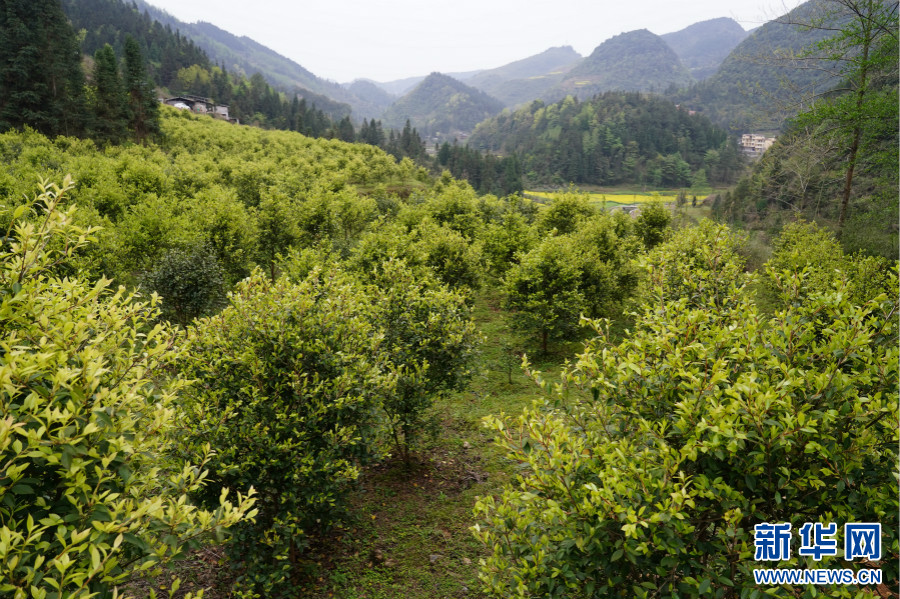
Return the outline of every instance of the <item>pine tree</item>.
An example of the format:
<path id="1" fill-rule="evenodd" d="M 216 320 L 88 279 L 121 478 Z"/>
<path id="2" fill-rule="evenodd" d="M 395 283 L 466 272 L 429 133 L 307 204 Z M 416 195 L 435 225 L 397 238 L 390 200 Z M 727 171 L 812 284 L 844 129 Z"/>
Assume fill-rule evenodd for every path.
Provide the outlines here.
<path id="1" fill-rule="evenodd" d="M 80 135 L 84 133 L 88 116 L 84 98 L 84 79 L 80 63 L 80 54 L 74 32 L 64 16 L 58 0 L 0 0 L 0 131 L 27 125 L 47 135 Z"/>
<path id="2" fill-rule="evenodd" d="M 130 127 L 134 133 L 135 139 L 139 144 L 149 137 L 159 134 L 159 104 L 155 96 L 155 90 L 147 76 L 144 60 L 138 42 L 130 35 L 126 35 L 125 46 L 125 66 L 124 81 L 130 112 Z"/>
<path id="3" fill-rule="evenodd" d="M 374 119 L 369 123 L 369 137 L 368 135 L 367 143 L 374 146 L 383 147 L 385 142 L 385 138 L 383 128 L 381 122 Z"/>
<path id="4" fill-rule="evenodd" d="M 107 43 L 103 48 L 99 49 L 94 56 L 95 64 L 93 81 L 95 90 L 94 97 L 94 112 L 95 120 L 93 128 L 93 137 L 99 141 L 118 143 L 126 138 L 129 119 L 128 102 L 118 70 L 117 60 L 113 48 Z"/>
<path id="5" fill-rule="evenodd" d="M 337 124 L 337 138 L 343 141 L 351 142 L 355 140 L 355 133 L 353 125 L 348 116 L 346 116 Z"/>

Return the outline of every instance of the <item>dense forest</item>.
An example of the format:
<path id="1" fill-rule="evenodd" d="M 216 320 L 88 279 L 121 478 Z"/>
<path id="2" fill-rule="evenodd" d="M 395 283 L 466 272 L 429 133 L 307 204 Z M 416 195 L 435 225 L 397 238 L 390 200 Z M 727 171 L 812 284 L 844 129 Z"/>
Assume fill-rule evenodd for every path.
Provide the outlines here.
<path id="1" fill-rule="evenodd" d="M 207 54 L 178 32 L 155 21 L 146 13 L 139 12 L 134 4 L 111 0 L 65 0 L 61 6 L 76 32 L 83 30 L 82 52 L 91 55 L 108 43 L 119 56 L 123 53 L 126 36 L 130 36 L 139 41 L 141 51 L 150 63 L 150 75 L 161 87 L 174 87 L 179 70 L 194 65 L 207 69 L 212 66 Z"/>
<path id="2" fill-rule="evenodd" d="M 623 92 L 528 106 L 484 122 L 469 146 L 444 142 L 430 157 L 415 125 L 387 131 L 378 119 L 321 118 L 326 129 L 310 136 L 278 112 L 305 105 L 276 91 L 260 76 L 245 80 L 207 63 L 179 67 L 175 78 L 218 76 L 223 92 L 257 94 L 252 127 L 159 105 L 152 88 L 161 61 L 135 28 L 117 44 L 99 40 L 88 61 L 57 0 L 0 0 L 0 595 L 17 599 L 174 598 L 579 598 L 891 597 L 900 592 L 900 497 L 897 492 L 900 397 L 900 266 L 897 259 L 898 4 L 873 0 L 832 0 L 844 16 L 841 28 L 814 48 L 821 59 L 840 66 L 840 83 L 792 118 L 777 143 L 746 171 L 726 131 L 662 98 Z M 666 205 L 658 195 L 632 212 L 610 209 L 573 185 L 541 204 L 521 196 L 521 181 L 719 187 L 704 206 Z M 878 582 L 825 585 L 756 582 L 760 568 L 878 573 Z M 879 525 L 877 541 L 828 547 L 829 522 L 843 541 L 847 524 Z M 776 524 L 792 531 L 784 560 L 768 560 L 765 529 Z"/>
<path id="3" fill-rule="evenodd" d="M 690 186 L 696 179 L 725 183 L 733 182 L 743 164 L 736 146 L 726 133 L 703 117 L 694 115 L 661 98 L 634 93 L 607 92 L 583 102 L 571 97 L 557 103 L 546 105 L 539 100 L 512 113 L 505 113 L 481 123 L 468 141 L 470 146 L 502 153 L 515 153 L 522 157 L 522 168 L 529 182 L 546 184 L 573 183 L 609 185 L 632 183 L 669 187 Z"/>

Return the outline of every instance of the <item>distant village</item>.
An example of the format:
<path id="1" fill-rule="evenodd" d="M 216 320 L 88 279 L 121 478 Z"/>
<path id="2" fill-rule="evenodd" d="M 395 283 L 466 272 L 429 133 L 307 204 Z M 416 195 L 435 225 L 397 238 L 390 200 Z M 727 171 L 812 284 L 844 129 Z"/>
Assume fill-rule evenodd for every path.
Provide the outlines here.
<path id="1" fill-rule="evenodd" d="M 229 116 L 228 106 L 214 103 L 210 98 L 186 94 L 182 95 L 161 99 L 162 103 L 178 109 L 190 111 L 199 114 L 206 114 L 229 122 L 233 124 L 239 124 L 238 120 Z"/>
<path id="2" fill-rule="evenodd" d="M 758 158 L 768 149 L 773 145 L 776 139 L 775 137 L 768 137 L 758 134 L 743 134 L 739 146 L 741 152 L 745 155 L 752 158 Z"/>

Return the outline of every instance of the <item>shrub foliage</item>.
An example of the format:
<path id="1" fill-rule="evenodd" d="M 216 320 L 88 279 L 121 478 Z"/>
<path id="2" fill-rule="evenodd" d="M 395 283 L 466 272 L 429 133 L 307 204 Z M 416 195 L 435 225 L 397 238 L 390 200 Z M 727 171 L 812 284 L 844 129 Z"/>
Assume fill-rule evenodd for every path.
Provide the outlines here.
<path id="1" fill-rule="evenodd" d="M 0 250 L 0 593 L 5 597 L 110 597 L 136 574 L 179 556 L 196 542 L 250 515 L 251 498 L 238 495 L 237 503 L 228 502 L 224 488 L 209 505 L 210 511 L 195 508 L 185 499 L 203 485 L 208 447 L 200 447 L 197 467 L 168 458 L 172 447 L 170 425 L 175 413 L 173 402 L 179 382 L 167 383 L 165 368 L 181 355 L 172 329 L 152 324 L 158 313 L 156 298 L 144 303 L 125 290 L 111 291 L 105 278 L 93 284 L 55 275 L 89 239 L 92 231 L 72 225 L 73 208 L 62 210 L 60 203 L 70 184 L 42 186 L 34 205 L 15 208 Z"/>
<path id="2" fill-rule="evenodd" d="M 898 387 L 897 296 L 882 294 L 860 304 L 850 303 L 846 279 L 838 277 L 829 287 L 807 292 L 805 271 L 770 272 L 786 306 L 769 318 L 761 316 L 746 285 L 752 278 L 743 272 L 726 229 L 708 225 L 684 232 L 657 248 L 647 263 L 649 286 L 646 305 L 630 338 L 614 346 L 599 322 L 593 322 L 598 335 L 564 374 L 557 399 L 510 420 L 488 419 L 503 446 L 525 471 L 498 497 L 484 497 L 477 503 L 475 533 L 492 552 L 482 565 L 481 578 L 487 591 L 502 597 L 744 597 L 770 594 L 815 597 L 818 589 L 757 588 L 753 579 L 753 525 L 764 522 L 792 522 L 796 531 L 805 522 L 883 522 L 884 579 L 896 579 L 898 497 L 896 491 Z M 829 567 L 829 558 L 817 563 L 796 553 L 780 567 Z M 832 596 L 854 596 L 853 588 L 833 586 Z M 832 567 L 861 567 L 838 557 Z M 897 269 L 892 270 L 891 289 L 897 289 Z"/>
<path id="3" fill-rule="evenodd" d="M 288 587 L 312 536 L 338 523 L 343 506 L 340 499 L 358 475 L 358 462 L 372 450 L 377 402 L 392 381 L 379 367 L 375 358 L 382 338 L 372 323 L 371 304 L 360 299 L 359 287 L 337 275 L 325 276 L 316 271 L 296 285 L 283 278 L 273 282 L 258 269 L 231 294 L 231 305 L 216 316 L 198 321 L 190 332 L 190 350 L 182 362 L 183 373 L 197 381 L 185 398 L 185 442 L 192 454 L 208 443 L 217 451 L 209 463 L 210 481 L 198 496 L 204 506 L 214 502 L 223 487 L 255 487 L 259 492 L 257 520 L 239 525 L 230 552 L 234 566 L 241 569 L 243 586 L 267 596 Z"/>

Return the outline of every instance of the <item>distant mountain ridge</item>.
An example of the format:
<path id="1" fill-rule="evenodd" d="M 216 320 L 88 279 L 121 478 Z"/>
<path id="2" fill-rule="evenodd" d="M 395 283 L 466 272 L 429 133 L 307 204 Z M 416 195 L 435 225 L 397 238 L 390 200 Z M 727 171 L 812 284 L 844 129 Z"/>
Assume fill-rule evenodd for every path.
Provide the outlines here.
<path id="1" fill-rule="evenodd" d="M 679 31 L 665 34 L 660 36 L 675 52 L 694 78 L 699 81 L 713 75 L 732 50 L 749 35 L 737 22 L 730 18 L 724 17 L 693 24 Z"/>
<path id="2" fill-rule="evenodd" d="M 645 29 L 640 29 L 615 36 L 600 44 L 590 55 L 571 69 L 557 86 L 546 94 L 545 100 L 557 100 L 569 94 L 582 98 L 588 98 L 598 93 L 609 91 L 635 91 L 660 93 L 671 86 L 681 87 L 690 84 L 693 79 L 676 54 L 662 38 Z"/>
<path id="3" fill-rule="evenodd" d="M 783 80 L 800 87 L 816 87 L 820 78 L 814 71 L 786 67 L 771 68 L 774 49 L 797 50 L 824 37 L 826 33 L 806 30 L 772 21 L 748 33 L 730 18 L 710 19 L 660 37 L 644 29 L 619 34 L 599 44 L 587 58 L 582 58 L 570 46 L 552 47 L 541 53 L 496 68 L 455 73 L 454 82 L 469 86 L 466 90 L 454 89 L 454 84 L 429 82 L 420 93 L 415 93 L 430 77 L 415 77 L 384 83 L 361 79 L 344 86 L 317 76 L 307 69 L 250 38 L 236 36 L 208 22 L 186 24 L 144 0 L 114 0 L 147 12 L 152 19 L 179 32 L 208 55 L 211 63 L 219 63 L 232 72 L 247 76 L 258 72 L 273 85 L 290 94 L 296 93 L 337 121 L 351 113 L 355 120 L 383 118 L 388 126 L 402 127 L 407 115 L 423 131 L 472 130 L 474 115 L 497 113 L 497 101 L 510 108 L 539 99 L 550 103 L 571 95 L 584 99 L 606 91 L 668 92 L 670 98 L 736 129 L 778 127 L 789 112 L 776 105 L 784 100 Z M 809 17 L 817 3 L 811 0 L 791 12 L 800 19 Z M 433 104 L 440 97 L 450 104 L 440 107 Z M 395 99 L 405 89 L 407 97 Z"/>
<path id="4" fill-rule="evenodd" d="M 385 82 L 371 81 L 376 85 L 389 93 L 399 97 L 410 91 L 426 79 L 426 75 L 409 77 Z M 474 71 L 454 72 L 442 73 L 459 81 L 465 81 L 481 72 L 481 70 L 472 70 Z"/>
<path id="5" fill-rule="evenodd" d="M 802 22 L 825 16 L 818 0 L 809 0 L 786 14 L 755 29 L 728 55 L 714 75 L 688 89 L 680 91 L 673 99 L 696 110 L 700 110 L 715 122 L 729 125 L 734 131 L 745 130 L 777 131 L 785 120 L 796 113 L 798 98 L 815 91 L 822 92 L 834 84 L 831 73 L 820 64 L 815 68 L 808 68 L 784 57 L 791 53 L 795 53 L 830 36 L 829 32 L 816 29 L 806 29 L 784 22 L 791 20 Z"/>
<path id="6" fill-rule="evenodd" d="M 357 79 L 351 83 L 343 85 L 357 97 L 381 111 L 387 109 L 397 98 L 397 96 L 389 93 L 372 81 L 365 79 Z"/>
<path id="7" fill-rule="evenodd" d="M 483 71 L 463 81 L 468 85 L 475 87 L 502 101 L 508 106 L 512 107 L 532 100 L 539 97 L 545 92 L 561 82 L 566 73 L 584 58 L 570 46 L 552 47 L 542 53 L 519 60 L 497 68 Z"/>
<path id="8" fill-rule="evenodd" d="M 463 82 L 476 87 L 479 82 L 496 77 L 508 80 L 526 78 L 544 75 L 548 73 L 569 69 L 583 57 L 570 46 L 561 46 L 550 48 L 538 54 L 492 69 L 482 71 Z"/>
<path id="9" fill-rule="evenodd" d="M 503 103 L 481 91 L 444 74 L 432 73 L 411 91 L 393 104 L 384 114 L 383 119 L 386 127 L 403 127 L 407 119 L 425 136 L 437 136 L 442 139 L 449 139 L 459 132 L 471 132 L 477 123 L 497 114 L 504 108 Z"/>

